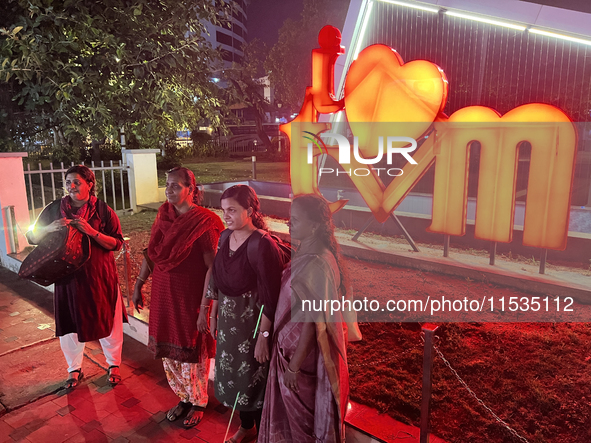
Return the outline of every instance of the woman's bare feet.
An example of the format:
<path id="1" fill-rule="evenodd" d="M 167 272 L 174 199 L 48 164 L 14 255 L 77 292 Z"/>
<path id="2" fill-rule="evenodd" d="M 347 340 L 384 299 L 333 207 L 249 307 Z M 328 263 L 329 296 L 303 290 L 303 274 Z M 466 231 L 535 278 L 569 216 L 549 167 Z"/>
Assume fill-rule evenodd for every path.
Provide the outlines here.
<path id="1" fill-rule="evenodd" d="M 114 386 L 121 382 L 121 377 L 120 370 L 119 366 L 115 366 L 113 365 L 108 368 L 108 380 L 110 384 Z"/>
<path id="2" fill-rule="evenodd" d="M 193 405 L 188 412 L 183 424 L 185 428 L 191 428 L 199 424 L 203 417 L 203 408 L 198 406 Z"/>
<path id="3" fill-rule="evenodd" d="M 77 387 L 83 378 L 83 374 L 81 369 L 78 369 L 73 371 L 69 372 L 69 377 L 66 381 L 64 387 L 66 389 L 71 389 Z"/>
<path id="4" fill-rule="evenodd" d="M 168 411 L 166 416 L 167 420 L 172 422 L 176 420 L 186 413 L 186 412 L 191 406 L 191 404 L 180 401 L 179 403 Z"/>
<path id="5" fill-rule="evenodd" d="M 256 438 L 258 434 L 255 425 L 251 429 L 247 429 L 240 427 L 236 433 L 229 439 L 224 443 L 245 443 L 250 441 Z"/>

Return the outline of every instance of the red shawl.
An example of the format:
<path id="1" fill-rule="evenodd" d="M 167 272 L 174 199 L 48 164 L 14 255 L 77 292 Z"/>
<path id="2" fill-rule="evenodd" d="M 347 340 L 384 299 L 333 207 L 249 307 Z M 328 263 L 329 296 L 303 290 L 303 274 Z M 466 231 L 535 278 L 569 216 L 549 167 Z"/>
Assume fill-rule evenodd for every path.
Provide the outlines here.
<path id="1" fill-rule="evenodd" d="M 88 202 L 81 207 L 77 208 L 72 207 L 71 203 L 72 203 L 70 195 L 61 199 L 60 206 L 60 210 L 61 216 L 70 219 L 83 219 L 87 221 L 91 218 L 94 213 L 96 206 L 97 197 L 90 195 Z"/>
<path id="2" fill-rule="evenodd" d="M 177 266 L 188 257 L 194 242 L 206 232 L 213 229 L 221 232 L 224 228 L 220 218 L 211 212 L 200 207 L 193 208 L 184 214 L 179 215 L 172 204 L 165 202 L 160 208 L 156 219 L 152 227 L 150 240 L 148 248 L 148 255 L 162 271 L 169 271 Z"/>

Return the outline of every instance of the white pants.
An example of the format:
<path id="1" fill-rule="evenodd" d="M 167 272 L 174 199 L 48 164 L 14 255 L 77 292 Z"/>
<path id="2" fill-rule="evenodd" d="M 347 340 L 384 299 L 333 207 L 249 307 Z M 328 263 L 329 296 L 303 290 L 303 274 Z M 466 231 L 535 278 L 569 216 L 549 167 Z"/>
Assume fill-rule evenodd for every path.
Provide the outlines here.
<path id="1" fill-rule="evenodd" d="M 99 340 L 108 365 L 111 366 L 120 366 L 121 362 L 121 354 L 123 341 L 122 300 L 119 294 L 116 306 L 112 331 L 109 336 Z M 60 337 L 60 345 L 68 365 L 68 373 L 81 368 L 84 354 L 85 342 L 79 342 L 77 333 L 71 333 Z"/>

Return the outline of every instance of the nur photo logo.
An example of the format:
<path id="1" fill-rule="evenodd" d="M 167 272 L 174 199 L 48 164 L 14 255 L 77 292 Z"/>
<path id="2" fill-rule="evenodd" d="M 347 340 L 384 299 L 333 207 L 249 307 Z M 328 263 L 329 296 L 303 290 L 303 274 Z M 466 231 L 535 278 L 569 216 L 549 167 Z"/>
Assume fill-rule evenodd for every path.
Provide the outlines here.
<path id="1" fill-rule="evenodd" d="M 377 155 L 373 158 L 365 158 L 361 156 L 359 146 L 359 138 L 354 135 L 353 142 L 353 154 L 354 158 L 359 164 L 368 165 L 375 165 L 382 161 L 385 153 L 388 165 L 393 165 L 393 154 L 401 154 L 410 164 L 416 165 L 417 163 L 410 154 L 417 149 L 417 141 L 411 137 L 391 136 L 386 137 L 382 136 L 378 137 L 378 144 Z M 302 131 L 306 134 L 303 138 L 311 141 L 307 146 L 307 164 L 313 164 L 314 159 L 314 146 L 317 147 L 321 154 L 328 154 L 328 149 L 325 141 L 332 144 L 336 142 L 338 149 L 338 160 L 341 165 L 351 164 L 351 146 L 349 141 L 344 135 L 331 132 L 323 132 L 316 134 L 309 131 Z M 403 170 L 399 168 L 365 168 L 345 169 L 342 171 L 338 169 L 321 167 L 319 170 L 319 176 L 326 174 L 343 174 L 359 176 L 369 176 L 373 170 L 379 177 L 382 170 L 389 176 L 399 176 L 403 174 Z M 399 147 L 401 143 L 409 144 L 411 146 Z"/>

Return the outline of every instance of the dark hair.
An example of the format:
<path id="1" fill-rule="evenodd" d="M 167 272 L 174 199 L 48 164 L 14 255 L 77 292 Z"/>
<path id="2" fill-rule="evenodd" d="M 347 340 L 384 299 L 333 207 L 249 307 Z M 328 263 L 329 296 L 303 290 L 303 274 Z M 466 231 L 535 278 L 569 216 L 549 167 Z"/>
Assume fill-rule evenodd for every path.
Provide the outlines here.
<path id="1" fill-rule="evenodd" d="M 166 172 L 167 175 L 176 174 L 180 176 L 184 185 L 187 187 L 193 186 L 193 197 L 192 199 L 193 203 L 198 205 L 201 204 L 203 197 L 203 191 L 201 190 L 196 182 L 195 176 L 193 172 L 187 168 L 178 166 L 171 169 Z"/>
<path id="2" fill-rule="evenodd" d="M 254 226 L 259 229 L 268 230 L 267 226 L 260 211 L 260 202 L 254 189 L 246 185 L 234 185 L 224 191 L 220 199 L 221 200 L 229 198 L 234 198 L 244 209 L 252 208 L 251 218 Z"/>
<path id="3" fill-rule="evenodd" d="M 348 272 L 342 261 L 340 253 L 340 248 L 334 235 L 334 225 L 331 212 L 327 201 L 321 196 L 315 194 L 299 195 L 293 199 L 292 205 L 297 203 L 304 211 L 310 220 L 319 224 L 318 228 L 315 232 L 315 236 L 333 255 L 338 265 L 340 277 L 340 283 L 339 290 L 343 296 L 347 294 L 348 280 Z"/>
<path id="4" fill-rule="evenodd" d="M 87 167 L 83 165 L 76 165 L 71 167 L 67 170 L 65 174 L 64 179 L 68 174 L 75 173 L 79 175 L 90 185 L 90 189 L 89 194 L 96 197 L 96 179 L 94 174 L 92 170 Z"/>

